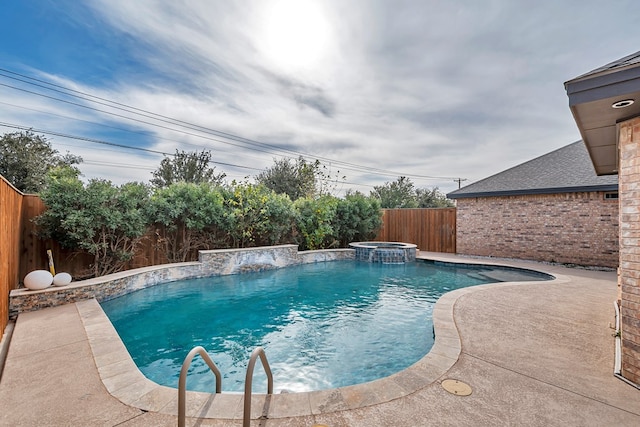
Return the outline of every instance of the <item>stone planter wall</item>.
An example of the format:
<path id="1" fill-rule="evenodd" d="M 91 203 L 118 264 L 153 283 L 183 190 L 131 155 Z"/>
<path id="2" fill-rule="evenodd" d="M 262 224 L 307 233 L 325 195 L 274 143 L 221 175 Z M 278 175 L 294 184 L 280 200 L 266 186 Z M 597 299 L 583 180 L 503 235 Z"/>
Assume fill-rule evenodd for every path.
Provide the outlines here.
<path id="1" fill-rule="evenodd" d="M 95 298 L 99 301 L 105 301 L 141 289 L 163 283 L 185 279 L 245 273 L 281 268 L 294 265 L 319 262 L 354 259 L 355 251 L 350 249 L 323 250 L 298 252 L 296 245 L 283 245 L 279 246 L 239 249 L 200 251 L 198 262 L 177 263 L 141 268 L 90 279 L 75 282 L 63 287 L 52 287 L 42 290 L 34 291 L 23 288 L 11 291 L 9 302 L 9 319 L 15 319 L 19 313 Z"/>

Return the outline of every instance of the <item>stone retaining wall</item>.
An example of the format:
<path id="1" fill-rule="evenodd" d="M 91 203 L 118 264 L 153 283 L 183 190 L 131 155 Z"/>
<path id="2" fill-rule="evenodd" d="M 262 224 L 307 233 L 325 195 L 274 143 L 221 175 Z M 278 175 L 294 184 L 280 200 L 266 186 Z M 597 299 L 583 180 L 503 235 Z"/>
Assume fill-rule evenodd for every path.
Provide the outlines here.
<path id="1" fill-rule="evenodd" d="M 198 262 L 167 264 L 130 270 L 100 277 L 75 282 L 63 287 L 50 287 L 46 289 L 34 291 L 23 288 L 11 291 L 9 303 L 9 317 L 14 320 L 19 313 L 95 298 L 99 301 L 105 301 L 141 289 L 163 283 L 185 279 L 236 274 L 274 269 L 295 265 L 319 262 L 354 259 L 355 251 L 351 249 L 341 249 L 298 252 L 296 244 L 276 246 L 239 249 L 200 251 Z"/>

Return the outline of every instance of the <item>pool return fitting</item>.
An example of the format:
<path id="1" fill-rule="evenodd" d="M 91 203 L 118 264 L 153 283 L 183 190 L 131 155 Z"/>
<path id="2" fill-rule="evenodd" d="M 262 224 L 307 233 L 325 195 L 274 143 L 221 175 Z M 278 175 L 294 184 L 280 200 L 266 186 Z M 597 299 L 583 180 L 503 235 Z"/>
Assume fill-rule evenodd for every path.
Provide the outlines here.
<path id="1" fill-rule="evenodd" d="M 178 427 L 185 427 L 186 417 L 186 384 L 187 372 L 194 357 L 199 354 L 214 374 L 216 378 L 216 395 L 221 393 L 222 377 L 219 369 L 202 346 L 197 346 L 192 349 L 185 358 L 180 372 L 178 392 Z M 250 427 L 251 409 L 252 382 L 255 364 L 259 356 L 268 379 L 267 390 L 267 394 L 273 394 L 273 376 L 265 353 L 263 347 L 257 347 L 253 351 L 248 364 L 245 382 L 243 420 L 243 427 Z"/>

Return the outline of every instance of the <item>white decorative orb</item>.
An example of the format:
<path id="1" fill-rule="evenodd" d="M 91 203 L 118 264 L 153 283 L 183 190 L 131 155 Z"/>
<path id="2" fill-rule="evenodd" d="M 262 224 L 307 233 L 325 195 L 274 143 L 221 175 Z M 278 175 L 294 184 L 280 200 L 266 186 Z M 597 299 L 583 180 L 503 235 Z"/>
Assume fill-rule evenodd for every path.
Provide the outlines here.
<path id="1" fill-rule="evenodd" d="M 53 286 L 65 286 L 71 283 L 72 279 L 72 276 L 68 273 L 64 272 L 56 274 L 53 278 Z"/>
<path id="2" fill-rule="evenodd" d="M 50 286 L 53 282 L 53 275 L 49 271 L 45 270 L 36 270 L 29 273 L 25 276 L 23 281 L 25 286 L 29 289 L 33 290 L 37 290 L 44 289 Z"/>

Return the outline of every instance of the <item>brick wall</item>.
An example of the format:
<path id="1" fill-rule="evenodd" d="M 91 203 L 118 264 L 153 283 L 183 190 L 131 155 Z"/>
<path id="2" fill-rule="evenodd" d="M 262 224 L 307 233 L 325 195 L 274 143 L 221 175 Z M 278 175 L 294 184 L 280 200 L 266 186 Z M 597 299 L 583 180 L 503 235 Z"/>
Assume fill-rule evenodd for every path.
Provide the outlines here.
<path id="1" fill-rule="evenodd" d="M 619 262 L 618 243 L 618 199 L 605 200 L 603 191 L 558 194 L 467 198 L 457 200 L 457 254 L 491 256 L 605 267 L 617 267 Z"/>
<path id="2" fill-rule="evenodd" d="M 622 375 L 636 384 L 640 384 L 640 235 L 640 117 L 626 121 L 620 125 L 619 140 L 620 155 L 619 174 L 620 196 L 620 272 L 621 294 L 621 330 L 622 352 Z"/>

